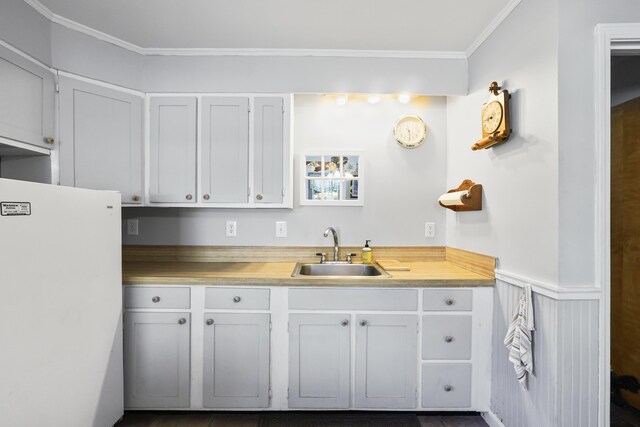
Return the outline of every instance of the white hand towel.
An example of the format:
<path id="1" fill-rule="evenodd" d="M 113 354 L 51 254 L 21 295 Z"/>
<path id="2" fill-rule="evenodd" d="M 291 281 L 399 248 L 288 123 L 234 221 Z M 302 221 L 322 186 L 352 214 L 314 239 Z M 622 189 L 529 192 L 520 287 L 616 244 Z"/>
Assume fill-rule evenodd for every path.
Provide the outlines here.
<path id="1" fill-rule="evenodd" d="M 509 359 L 513 364 L 516 375 L 523 388 L 527 389 L 527 373 L 532 374 L 533 370 L 532 339 L 531 331 L 534 330 L 533 310 L 531 292 L 531 286 L 527 284 L 519 299 L 518 309 L 515 313 L 504 340 L 504 344 L 509 350 Z"/>

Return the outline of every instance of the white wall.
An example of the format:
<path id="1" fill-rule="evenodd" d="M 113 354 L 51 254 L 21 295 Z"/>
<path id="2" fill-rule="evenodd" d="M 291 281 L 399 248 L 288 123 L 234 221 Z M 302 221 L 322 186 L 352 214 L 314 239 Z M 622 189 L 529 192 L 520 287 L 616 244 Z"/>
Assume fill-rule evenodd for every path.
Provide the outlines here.
<path id="1" fill-rule="evenodd" d="M 123 236 L 124 244 L 244 245 L 330 245 L 330 240 L 321 236 L 327 226 L 335 226 L 339 232 L 342 245 L 363 245 L 365 239 L 372 239 L 374 245 L 444 245 L 446 241 L 444 221 L 446 212 L 437 203 L 437 199 L 445 190 L 446 165 L 444 161 L 446 153 L 446 100 L 442 97 L 431 97 L 404 105 L 387 98 L 375 106 L 363 101 L 351 102 L 343 107 L 336 105 L 333 99 L 319 95 L 295 95 L 295 128 L 294 132 L 295 170 L 294 188 L 295 206 L 293 210 L 257 210 L 133 208 L 124 210 L 123 218 L 139 218 L 140 236 Z M 335 149 L 361 149 L 366 162 L 366 197 L 364 207 L 321 207 L 299 206 L 297 198 L 299 190 L 298 160 L 300 153 L 310 149 Z M 428 137 L 420 148 L 410 150 L 400 147 L 392 137 L 392 127 L 398 117 L 404 114 L 418 114 L 428 125 Z M 224 236 L 225 220 L 238 220 L 238 235 L 235 239 Z M 275 238 L 275 221 L 288 221 L 288 238 Z M 424 238 L 424 221 L 436 222 L 436 238 Z"/>
<path id="2" fill-rule="evenodd" d="M 636 0 L 559 0 L 559 66 L 558 70 L 559 136 L 559 168 L 560 234 L 559 273 L 561 286 L 589 286 L 595 283 L 594 271 L 595 259 L 595 208 L 593 194 L 595 187 L 595 71 L 595 26 L 599 23 L 617 23 L 640 22 L 640 6 Z"/>
<path id="3" fill-rule="evenodd" d="M 469 96 L 448 98 L 447 184 L 454 189 L 465 177 L 482 184 L 484 193 L 483 210 L 475 212 L 447 213 L 448 245 L 498 257 L 500 269 L 544 281 L 557 282 L 558 259 L 557 104 L 557 8 L 554 0 L 540 0 L 533 2 L 522 2 L 477 51 L 469 58 Z M 508 142 L 490 149 L 473 152 L 470 147 L 481 135 L 480 108 L 488 99 L 488 86 L 494 79 L 512 94 L 511 111 L 513 134 Z"/>

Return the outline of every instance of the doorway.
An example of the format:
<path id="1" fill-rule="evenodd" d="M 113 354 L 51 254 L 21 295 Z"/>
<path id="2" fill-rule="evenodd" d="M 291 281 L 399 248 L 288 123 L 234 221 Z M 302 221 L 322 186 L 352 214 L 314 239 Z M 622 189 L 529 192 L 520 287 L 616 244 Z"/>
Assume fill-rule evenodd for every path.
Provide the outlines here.
<path id="1" fill-rule="evenodd" d="M 610 251 L 611 265 L 611 316 L 610 320 L 611 354 L 611 425 L 640 425 L 640 317 L 640 234 L 640 193 L 637 188 L 640 183 L 640 56 L 632 54 L 616 55 L 615 50 L 611 59 L 611 169 L 610 184 L 611 246 Z"/>

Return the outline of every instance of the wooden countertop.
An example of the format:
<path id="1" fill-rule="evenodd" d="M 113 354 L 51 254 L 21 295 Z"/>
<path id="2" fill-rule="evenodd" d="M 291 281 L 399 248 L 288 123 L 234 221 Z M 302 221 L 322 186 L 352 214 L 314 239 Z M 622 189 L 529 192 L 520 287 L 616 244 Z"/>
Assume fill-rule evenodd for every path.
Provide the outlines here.
<path id="1" fill-rule="evenodd" d="M 471 271 L 449 261 L 403 262 L 411 271 L 394 271 L 388 272 L 392 277 L 365 277 L 343 278 L 315 277 L 290 277 L 296 262 L 166 262 L 135 261 L 123 263 L 123 285 L 134 285 L 156 284 L 163 285 L 187 285 L 304 286 L 421 287 L 459 287 L 492 286 L 496 283 L 493 277 Z"/>

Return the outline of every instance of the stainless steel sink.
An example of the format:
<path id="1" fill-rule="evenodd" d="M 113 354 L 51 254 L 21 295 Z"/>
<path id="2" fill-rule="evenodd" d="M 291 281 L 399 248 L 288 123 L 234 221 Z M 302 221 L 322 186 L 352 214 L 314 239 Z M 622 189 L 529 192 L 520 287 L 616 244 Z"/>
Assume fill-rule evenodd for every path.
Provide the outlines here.
<path id="1" fill-rule="evenodd" d="M 343 277 L 389 277 L 391 276 L 375 264 L 334 264 L 328 263 L 324 264 L 302 263 L 297 263 L 291 277 L 306 276 Z"/>

